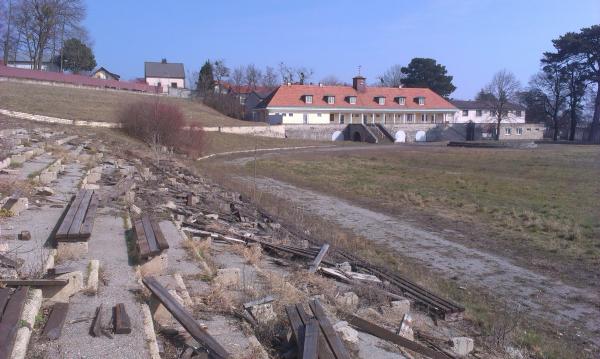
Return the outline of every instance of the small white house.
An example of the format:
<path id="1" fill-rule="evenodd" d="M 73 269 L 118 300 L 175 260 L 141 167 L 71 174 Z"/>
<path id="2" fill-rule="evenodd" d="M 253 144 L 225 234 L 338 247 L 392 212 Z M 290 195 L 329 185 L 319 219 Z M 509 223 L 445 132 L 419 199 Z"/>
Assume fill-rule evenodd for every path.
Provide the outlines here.
<path id="1" fill-rule="evenodd" d="M 168 63 L 165 59 L 160 62 L 145 62 L 145 80 L 148 85 L 155 86 L 162 86 L 162 93 L 169 93 L 169 88 L 180 89 L 185 88 L 185 76 L 184 65 L 181 63 Z"/>
<path id="2" fill-rule="evenodd" d="M 497 118 L 495 113 L 489 104 L 484 101 L 471 101 L 453 100 L 450 102 L 460 110 L 455 113 L 452 123 L 466 123 L 470 122 L 477 123 L 495 123 Z M 507 112 L 505 116 L 503 116 L 502 123 L 525 123 L 525 108 L 522 106 L 517 104 L 509 103 L 506 108 Z"/>

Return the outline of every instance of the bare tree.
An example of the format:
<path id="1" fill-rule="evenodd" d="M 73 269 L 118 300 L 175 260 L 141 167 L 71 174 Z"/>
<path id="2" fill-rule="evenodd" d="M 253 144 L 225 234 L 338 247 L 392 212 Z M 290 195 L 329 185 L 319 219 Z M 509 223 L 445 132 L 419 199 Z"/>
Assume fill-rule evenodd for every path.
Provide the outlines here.
<path id="1" fill-rule="evenodd" d="M 245 80 L 249 90 L 253 90 L 256 89 L 257 85 L 262 81 L 262 73 L 260 69 L 253 64 L 251 64 L 246 67 Z"/>
<path id="2" fill-rule="evenodd" d="M 397 64 L 392 66 L 387 70 L 380 76 L 378 77 L 381 86 L 388 87 L 402 87 L 402 81 L 406 76 L 401 70 L 402 66 Z"/>
<path id="3" fill-rule="evenodd" d="M 320 80 L 323 85 L 334 86 L 338 86 L 343 85 L 343 82 L 339 80 L 339 79 L 337 76 L 333 75 L 329 75 Z"/>
<path id="4" fill-rule="evenodd" d="M 20 0 L 14 7 L 14 26 L 20 40 L 19 44 L 33 63 L 34 69 L 40 69 L 46 50 L 56 51 L 57 47 L 62 47 L 65 36 L 87 39 L 87 33 L 80 23 L 85 16 L 85 7 L 81 0 Z"/>
<path id="5" fill-rule="evenodd" d="M 544 111 L 547 118 L 553 126 L 553 140 L 557 141 L 559 132 L 559 123 L 560 113 L 564 108 L 568 93 L 565 71 L 557 64 L 551 64 L 544 66 L 543 71 L 537 74 L 531 79 L 530 84 L 531 89 L 535 91 L 539 96 L 538 100 L 543 106 Z"/>
<path id="6" fill-rule="evenodd" d="M 232 71 L 231 78 L 232 83 L 235 87 L 237 92 L 238 91 L 239 91 L 245 79 L 245 70 L 243 66 L 238 66 Z"/>
<path id="7" fill-rule="evenodd" d="M 261 84 L 263 87 L 271 89 L 277 87 L 278 85 L 277 75 L 274 68 L 269 66 L 266 66 L 265 72 L 263 77 L 262 78 L 262 82 Z"/>
<path id="8" fill-rule="evenodd" d="M 225 60 L 221 59 L 217 60 L 213 63 L 213 71 L 214 77 L 218 84 L 221 84 L 223 79 L 224 79 L 229 76 L 230 72 L 230 70 L 225 64 Z"/>
<path id="9" fill-rule="evenodd" d="M 293 83 L 295 78 L 295 73 L 293 68 L 285 64 L 285 63 L 281 62 L 279 65 L 279 71 L 282 79 L 282 83 L 286 84 L 287 83 Z"/>
<path id="10" fill-rule="evenodd" d="M 314 71 L 313 69 L 302 66 L 295 69 L 295 71 L 299 80 L 299 84 L 303 85 L 304 84 L 314 75 Z"/>
<path id="11" fill-rule="evenodd" d="M 496 73 L 489 84 L 485 87 L 484 91 L 489 95 L 488 104 L 496 117 L 496 140 L 499 140 L 500 132 L 500 128 L 502 120 L 508 117 L 508 109 L 510 105 L 510 102 L 514 100 L 520 87 L 520 84 L 513 73 L 505 69 Z"/>

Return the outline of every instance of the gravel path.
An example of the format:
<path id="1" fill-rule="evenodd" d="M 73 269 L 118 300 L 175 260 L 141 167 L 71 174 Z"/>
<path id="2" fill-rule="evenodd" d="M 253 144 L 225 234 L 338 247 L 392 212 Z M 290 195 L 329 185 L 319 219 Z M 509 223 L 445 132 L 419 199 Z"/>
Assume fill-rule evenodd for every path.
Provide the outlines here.
<path id="1" fill-rule="evenodd" d="M 405 256 L 413 258 L 438 271 L 448 278 L 456 276 L 462 281 L 484 288 L 522 307 L 528 313 L 546 319 L 559 325 L 563 325 L 592 334 L 591 340 L 600 346 L 600 310 L 600 291 L 596 288 L 582 289 L 570 286 L 514 264 L 510 259 L 468 247 L 445 238 L 445 234 L 422 230 L 413 223 L 366 209 L 337 198 L 297 187 L 273 179 L 263 178 L 256 181 L 260 189 L 301 205 L 305 209 L 313 214 L 320 216 L 371 240 L 389 245 Z"/>

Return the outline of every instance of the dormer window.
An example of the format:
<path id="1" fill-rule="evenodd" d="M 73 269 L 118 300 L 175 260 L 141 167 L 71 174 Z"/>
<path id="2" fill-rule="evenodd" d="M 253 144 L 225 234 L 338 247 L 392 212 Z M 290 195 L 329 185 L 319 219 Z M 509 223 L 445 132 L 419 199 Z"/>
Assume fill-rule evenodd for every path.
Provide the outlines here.
<path id="1" fill-rule="evenodd" d="M 326 97 L 327 103 L 332 105 L 335 104 L 335 96 L 329 95 L 327 96 Z"/>
<path id="2" fill-rule="evenodd" d="M 425 104 L 425 97 L 421 96 L 417 97 L 416 96 L 415 102 L 419 105 L 421 106 Z"/>
<path id="3" fill-rule="evenodd" d="M 356 98 L 357 100 L 356 96 L 349 96 L 348 98 L 348 102 L 351 104 L 356 104 Z"/>
<path id="4" fill-rule="evenodd" d="M 399 105 L 405 105 L 406 97 L 402 96 L 398 96 L 400 97 L 396 97 L 396 100 Z"/>
<path id="5" fill-rule="evenodd" d="M 378 104 L 381 105 L 385 105 L 385 96 L 378 96 L 375 98 Z"/>
<path id="6" fill-rule="evenodd" d="M 304 99 L 306 104 L 312 104 L 313 102 L 313 96 L 311 95 L 304 95 Z"/>

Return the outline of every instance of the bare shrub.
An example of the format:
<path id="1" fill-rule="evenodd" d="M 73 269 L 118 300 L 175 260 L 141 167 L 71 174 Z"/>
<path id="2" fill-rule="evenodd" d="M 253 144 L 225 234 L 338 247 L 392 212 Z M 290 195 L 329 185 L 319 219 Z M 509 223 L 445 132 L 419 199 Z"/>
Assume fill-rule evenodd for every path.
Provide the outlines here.
<path id="1" fill-rule="evenodd" d="M 201 127 L 184 128 L 185 124 L 183 113 L 178 107 L 170 104 L 161 103 L 157 100 L 153 102 L 142 101 L 125 106 L 118 115 L 119 120 L 125 133 L 133 137 L 140 139 L 157 151 L 162 151 L 166 148 L 175 149 L 191 155 L 191 154 L 198 155 L 202 152 L 205 139 L 204 132 Z"/>
<path id="2" fill-rule="evenodd" d="M 244 111 L 243 107 L 240 103 L 239 98 L 234 94 L 228 94 L 208 93 L 203 97 L 202 102 L 206 105 L 227 116 L 232 117 L 238 119 L 243 119 Z"/>

